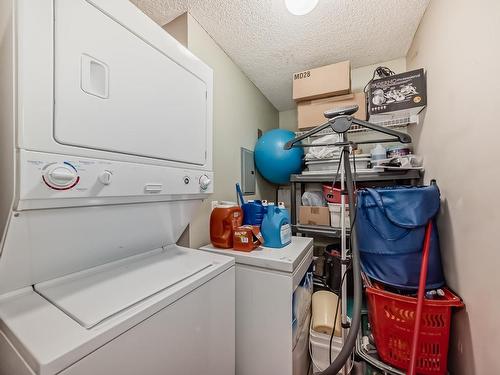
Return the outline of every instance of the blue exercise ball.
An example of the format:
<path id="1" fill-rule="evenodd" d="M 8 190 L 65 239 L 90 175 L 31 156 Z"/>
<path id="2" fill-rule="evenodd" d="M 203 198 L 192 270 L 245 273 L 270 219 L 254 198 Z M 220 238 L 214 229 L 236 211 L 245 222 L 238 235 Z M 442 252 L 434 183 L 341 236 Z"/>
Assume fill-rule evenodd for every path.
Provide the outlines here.
<path id="1" fill-rule="evenodd" d="M 268 181 L 275 184 L 285 184 L 289 182 L 290 176 L 292 174 L 300 173 L 302 170 L 303 157 L 304 153 L 302 148 L 295 147 L 289 150 L 284 150 L 284 145 L 289 141 L 296 137 L 292 131 L 281 129 L 274 129 L 263 134 L 257 142 L 254 150 L 255 164 L 260 174 Z"/>

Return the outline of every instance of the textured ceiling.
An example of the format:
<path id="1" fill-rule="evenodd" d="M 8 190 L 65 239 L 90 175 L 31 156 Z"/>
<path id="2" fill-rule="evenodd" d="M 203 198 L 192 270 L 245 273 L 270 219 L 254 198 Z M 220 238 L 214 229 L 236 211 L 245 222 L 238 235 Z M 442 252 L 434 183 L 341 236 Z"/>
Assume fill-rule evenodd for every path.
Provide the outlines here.
<path id="1" fill-rule="evenodd" d="M 192 15 L 274 105 L 279 110 L 286 110 L 295 107 L 291 97 L 291 77 L 294 72 L 349 59 L 353 67 L 368 65 L 405 56 L 421 18 L 430 0 L 320 0 L 318 5 L 310 14 L 303 16 L 292 16 L 286 9 L 283 0 L 130 0 L 162 26 L 188 10 Z"/>

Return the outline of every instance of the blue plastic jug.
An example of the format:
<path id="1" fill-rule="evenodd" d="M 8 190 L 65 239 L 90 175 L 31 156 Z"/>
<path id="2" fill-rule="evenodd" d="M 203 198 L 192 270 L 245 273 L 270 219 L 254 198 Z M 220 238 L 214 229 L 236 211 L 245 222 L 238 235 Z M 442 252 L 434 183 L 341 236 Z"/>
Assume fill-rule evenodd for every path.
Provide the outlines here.
<path id="1" fill-rule="evenodd" d="M 289 212 L 285 207 L 284 202 L 280 202 L 279 201 L 278 206 L 282 212 L 286 215 L 287 218 L 289 223 L 290 223 L 290 217 Z"/>
<path id="2" fill-rule="evenodd" d="M 274 248 L 281 248 L 291 243 L 291 230 L 288 211 L 284 207 L 278 207 L 273 204 L 275 203 L 268 203 L 265 216 L 264 216 L 261 227 L 261 232 L 264 238 L 264 246 Z"/>
<path id="3" fill-rule="evenodd" d="M 254 200 L 250 200 L 247 202 L 245 202 L 239 183 L 236 183 L 236 189 L 237 195 L 241 203 L 241 207 L 243 211 L 243 225 L 261 226 L 262 222 L 264 216 L 266 211 L 267 201 Z"/>
<path id="4" fill-rule="evenodd" d="M 248 225 L 261 226 L 265 213 L 265 208 L 260 200 L 249 200 L 248 202 L 244 203 L 241 207 L 243 211 L 243 224 Z"/>

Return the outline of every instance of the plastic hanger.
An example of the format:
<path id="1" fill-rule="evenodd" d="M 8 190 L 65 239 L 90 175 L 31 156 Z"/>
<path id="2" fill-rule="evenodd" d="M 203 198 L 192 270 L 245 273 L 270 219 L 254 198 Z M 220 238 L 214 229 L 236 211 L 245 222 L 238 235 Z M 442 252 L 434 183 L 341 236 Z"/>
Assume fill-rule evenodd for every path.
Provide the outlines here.
<path id="1" fill-rule="evenodd" d="M 324 112 L 324 116 L 329 120 L 327 122 L 311 130 L 306 133 L 291 140 L 285 144 L 284 149 L 288 150 L 294 147 L 308 147 L 331 146 L 346 146 L 354 143 L 345 141 L 341 142 L 320 144 L 308 145 L 299 144 L 299 142 L 327 128 L 331 128 L 333 132 L 342 134 L 347 132 L 353 124 L 392 136 L 391 138 L 387 138 L 357 142 L 355 144 L 361 144 L 384 143 L 390 142 L 411 143 L 412 141 L 411 136 L 405 133 L 386 128 L 382 126 L 373 124 L 366 121 L 355 119 L 352 115 L 359 109 L 359 105 L 351 105 L 353 106 L 340 107 Z"/>

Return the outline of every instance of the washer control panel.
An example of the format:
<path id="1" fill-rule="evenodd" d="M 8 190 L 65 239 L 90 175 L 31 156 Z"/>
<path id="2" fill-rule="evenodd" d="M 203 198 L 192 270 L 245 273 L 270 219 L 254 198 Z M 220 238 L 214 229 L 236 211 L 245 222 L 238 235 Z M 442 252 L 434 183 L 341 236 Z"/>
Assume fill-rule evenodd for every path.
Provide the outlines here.
<path id="1" fill-rule="evenodd" d="M 154 196 L 181 196 L 166 199 L 190 199 L 188 195 L 199 195 L 213 192 L 213 173 L 205 170 L 188 169 L 163 166 L 74 157 L 21 150 L 20 155 L 21 162 L 20 175 L 20 201 L 46 201 L 55 198 L 85 198 L 89 201 L 96 198 L 110 198 L 121 201 L 148 201 L 155 200 Z M 36 207 L 32 203 L 25 207 Z"/>

